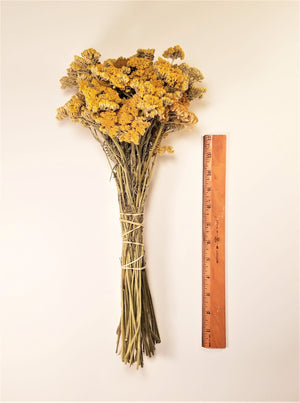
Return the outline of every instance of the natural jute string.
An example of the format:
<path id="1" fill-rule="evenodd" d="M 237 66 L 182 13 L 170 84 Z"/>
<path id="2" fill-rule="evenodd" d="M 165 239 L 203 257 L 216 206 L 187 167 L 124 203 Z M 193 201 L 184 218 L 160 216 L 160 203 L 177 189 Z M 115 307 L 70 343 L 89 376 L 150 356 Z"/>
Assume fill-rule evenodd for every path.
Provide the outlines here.
<path id="1" fill-rule="evenodd" d="M 124 239 L 126 235 L 127 235 L 144 226 L 144 222 L 138 222 L 120 218 L 121 223 L 122 222 L 131 224 L 136 225 L 136 227 L 122 234 L 123 242 L 123 243 L 130 244 L 141 245 L 143 248 L 144 244 L 145 243 L 136 242 L 128 240 L 129 239 Z M 141 260 L 144 256 L 143 252 L 141 256 L 140 256 L 136 259 L 126 264 L 121 266 L 122 269 L 138 270 L 142 270 L 146 268 L 146 266 L 138 267 L 128 267 L 131 265 L 136 262 Z M 121 215 L 130 216 L 143 216 L 143 213 L 120 213 Z"/>

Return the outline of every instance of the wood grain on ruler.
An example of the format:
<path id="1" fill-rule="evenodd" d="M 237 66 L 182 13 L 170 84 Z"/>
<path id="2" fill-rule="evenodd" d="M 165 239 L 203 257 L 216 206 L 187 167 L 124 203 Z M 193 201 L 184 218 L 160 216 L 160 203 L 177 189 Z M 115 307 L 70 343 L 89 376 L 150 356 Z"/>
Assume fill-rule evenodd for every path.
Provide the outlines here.
<path id="1" fill-rule="evenodd" d="M 225 190 L 226 168 L 226 135 L 206 135 L 204 139 L 203 164 L 203 226 L 202 249 L 202 285 L 203 289 L 202 320 L 202 346 L 209 348 L 226 348 L 225 309 Z"/>

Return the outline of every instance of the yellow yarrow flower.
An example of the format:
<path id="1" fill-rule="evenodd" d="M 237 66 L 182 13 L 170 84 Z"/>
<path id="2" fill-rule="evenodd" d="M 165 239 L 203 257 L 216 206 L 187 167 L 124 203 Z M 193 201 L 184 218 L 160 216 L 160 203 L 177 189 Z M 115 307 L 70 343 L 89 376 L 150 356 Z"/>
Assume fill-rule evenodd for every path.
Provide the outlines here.
<path id="1" fill-rule="evenodd" d="M 154 67 L 158 74 L 165 82 L 168 86 L 182 91 L 187 91 L 188 87 L 189 80 L 187 76 L 183 74 L 183 73 L 179 68 L 173 67 L 172 66 L 169 62 L 159 57 L 158 61 L 154 63 Z"/>
<path id="2" fill-rule="evenodd" d="M 129 78 L 126 74 L 122 72 L 122 67 L 121 69 L 114 66 L 113 65 L 109 66 L 105 66 L 101 64 L 99 64 L 92 67 L 91 70 L 94 75 L 112 84 L 113 87 L 117 87 L 121 89 L 125 89 L 126 84 L 129 82 Z"/>
<path id="3" fill-rule="evenodd" d="M 176 59 L 184 59 L 185 55 L 183 50 L 182 49 L 179 45 L 178 45 L 169 48 L 163 52 L 163 57 L 167 58 Z"/>
<path id="4" fill-rule="evenodd" d="M 174 152 L 174 148 L 171 146 L 164 146 L 162 147 L 158 147 L 158 148 L 157 152 L 161 155 L 165 153 L 166 152 L 173 154 Z"/>
<path id="5" fill-rule="evenodd" d="M 94 82 L 90 83 L 82 79 L 79 84 L 79 89 L 85 97 L 86 103 L 87 108 L 93 112 L 97 112 L 99 110 L 113 110 L 119 109 L 119 103 L 121 103 L 121 99 L 118 94 L 118 92 L 111 88 L 104 85 L 96 81 L 96 87 Z"/>

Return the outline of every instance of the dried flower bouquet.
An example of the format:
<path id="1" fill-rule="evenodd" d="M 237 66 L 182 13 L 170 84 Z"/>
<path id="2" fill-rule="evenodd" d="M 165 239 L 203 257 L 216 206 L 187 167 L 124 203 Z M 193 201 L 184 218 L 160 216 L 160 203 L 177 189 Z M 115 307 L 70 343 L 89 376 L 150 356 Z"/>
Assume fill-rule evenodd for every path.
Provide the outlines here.
<path id="1" fill-rule="evenodd" d="M 121 57 L 100 62 L 100 55 L 95 49 L 87 49 L 81 53 L 81 57 L 76 56 L 67 71 L 67 75 L 60 80 L 62 88 L 73 88 L 76 92 L 66 104 L 57 110 L 58 120 L 69 118 L 74 122 L 78 122 L 89 129 L 96 140 L 101 144 L 106 156 L 117 185 L 123 243 L 121 262 L 122 269 L 121 290 L 121 317 L 117 332 L 117 350 L 120 354 L 123 362 L 143 367 L 143 355 L 152 356 L 155 350 L 155 344 L 160 342 L 160 338 L 147 278 L 144 248 L 144 233 L 143 220 L 145 201 L 147 197 L 151 177 L 157 156 L 165 152 L 173 153 L 173 147 L 160 144 L 172 132 L 195 124 L 198 120 L 194 113 L 188 110 L 190 101 L 196 98 L 201 98 L 206 89 L 196 85 L 203 80 L 203 75 L 199 70 L 184 63 L 177 64 L 173 62 L 184 58 L 184 51 L 177 45 L 166 50 L 158 60 L 154 62 L 154 49 L 138 49 L 135 55 L 127 58 Z"/>

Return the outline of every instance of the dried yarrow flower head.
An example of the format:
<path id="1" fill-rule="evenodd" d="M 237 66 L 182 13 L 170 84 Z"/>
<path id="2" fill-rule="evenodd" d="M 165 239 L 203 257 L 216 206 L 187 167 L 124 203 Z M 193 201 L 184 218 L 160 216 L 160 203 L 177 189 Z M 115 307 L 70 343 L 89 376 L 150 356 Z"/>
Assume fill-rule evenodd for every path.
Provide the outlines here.
<path id="1" fill-rule="evenodd" d="M 179 45 L 176 45 L 176 46 L 168 48 L 167 50 L 163 52 L 163 57 L 173 59 L 184 59 L 184 53 L 182 49 Z"/>
<path id="2" fill-rule="evenodd" d="M 189 108 L 191 100 L 202 97 L 206 90 L 200 84 L 204 77 L 198 69 L 179 61 L 184 59 L 184 52 L 178 44 L 163 52 L 163 56 L 154 61 L 155 49 L 140 49 L 132 56 L 100 61 L 101 55 L 94 48 L 87 49 L 74 59 L 67 70 L 67 75 L 61 78 L 61 88 L 72 88 L 75 92 L 68 102 L 57 110 L 57 119 L 62 120 L 68 118 L 88 128 L 104 150 L 117 185 L 120 209 L 120 217 L 123 241 L 121 262 L 122 272 L 121 316 L 118 332 L 117 349 L 121 355 L 123 362 L 143 367 L 143 355 L 152 356 L 155 350 L 155 344 L 161 342 L 146 274 L 146 263 L 144 251 L 144 232 L 143 221 L 144 207 L 155 162 L 158 155 L 174 152 L 173 146 L 161 146 L 161 141 L 174 131 L 195 125 L 198 120 L 196 116 Z"/>

